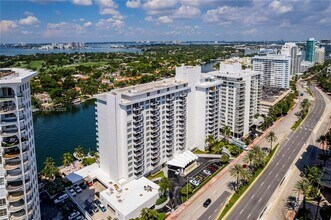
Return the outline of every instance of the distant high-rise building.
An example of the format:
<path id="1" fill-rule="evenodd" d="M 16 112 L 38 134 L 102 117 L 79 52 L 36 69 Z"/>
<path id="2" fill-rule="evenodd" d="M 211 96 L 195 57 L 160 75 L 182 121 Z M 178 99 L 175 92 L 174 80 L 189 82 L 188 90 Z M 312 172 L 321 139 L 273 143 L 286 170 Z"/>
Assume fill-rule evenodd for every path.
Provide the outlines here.
<path id="1" fill-rule="evenodd" d="M 291 57 L 291 69 L 290 74 L 293 75 L 299 72 L 300 72 L 301 57 L 301 53 L 298 47 L 295 43 L 285 43 L 281 50 L 281 54 L 284 55 Z"/>
<path id="2" fill-rule="evenodd" d="M 269 54 L 266 56 L 257 56 L 253 57 L 253 70 L 255 71 L 259 71 L 263 72 L 263 85 L 266 87 L 284 88 L 287 89 L 289 88 L 291 64 L 291 58 L 288 56 L 276 54 Z"/>
<path id="3" fill-rule="evenodd" d="M 0 134 L 1 150 L 0 163 L 0 219 L 6 219 L 15 220 L 13 219 L 37 220 L 41 219 L 40 211 L 37 172 L 34 137 L 30 91 L 30 78 L 38 74 L 36 72 L 15 68 L 9 69 L 5 69 L 0 69 Z"/>
<path id="4" fill-rule="evenodd" d="M 315 62 L 318 63 L 323 63 L 325 59 L 325 48 L 323 47 L 316 47 L 315 52 Z"/>
<path id="5" fill-rule="evenodd" d="M 311 62 L 315 62 L 315 46 L 316 42 L 314 38 L 309 38 L 306 43 L 306 59 L 304 60 Z"/>

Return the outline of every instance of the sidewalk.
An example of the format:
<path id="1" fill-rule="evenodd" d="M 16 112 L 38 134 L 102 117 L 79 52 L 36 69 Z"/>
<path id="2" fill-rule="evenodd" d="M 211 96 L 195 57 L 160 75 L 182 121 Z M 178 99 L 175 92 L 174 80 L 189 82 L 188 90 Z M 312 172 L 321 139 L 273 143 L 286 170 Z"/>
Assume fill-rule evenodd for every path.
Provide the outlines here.
<path id="1" fill-rule="evenodd" d="M 289 196 L 293 196 L 297 197 L 297 193 L 293 190 L 296 183 L 300 178 L 300 171 L 297 166 L 292 166 L 292 172 L 289 173 L 290 178 L 286 181 L 279 193 L 278 197 L 276 199 L 275 203 L 272 207 L 265 219 L 271 220 L 275 220 L 284 219 L 288 211 L 285 206 L 286 205 L 286 201 Z M 319 143 L 316 143 L 316 138 L 325 133 L 330 127 L 331 107 L 331 102 L 330 97 L 328 97 L 323 93 L 322 93 L 326 102 L 326 110 L 320 121 L 320 126 L 315 132 L 313 131 L 308 142 L 306 148 L 310 144 L 314 145 L 319 147 Z M 302 157 L 299 154 L 298 157 Z M 314 158 L 309 158 L 312 159 Z"/>
<path id="2" fill-rule="evenodd" d="M 183 204 L 177 209 L 169 215 L 167 219 L 171 220 L 174 219 L 188 220 L 197 219 L 203 214 L 201 207 L 204 201 L 209 198 L 213 201 L 220 197 L 223 192 L 228 191 L 232 193 L 235 193 L 228 188 L 228 183 L 236 179 L 232 178 L 228 171 L 233 165 L 238 163 L 241 164 L 243 163 L 243 159 L 247 152 L 245 151 L 236 158 L 230 162 L 230 164 L 226 167 L 206 184 L 187 201 Z M 273 146 L 285 139 L 292 130 L 291 128 L 297 119 L 294 113 L 300 110 L 300 101 L 307 97 L 306 93 L 305 91 L 305 96 L 301 98 L 296 100 L 296 103 L 287 115 L 275 122 L 273 126 L 269 127 L 264 133 L 251 144 L 247 147 L 250 149 L 253 145 L 258 145 L 261 147 L 270 147 L 270 143 L 266 141 L 265 137 L 267 136 L 270 131 L 274 132 L 277 138 Z M 298 91 L 304 90 L 299 85 Z"/>

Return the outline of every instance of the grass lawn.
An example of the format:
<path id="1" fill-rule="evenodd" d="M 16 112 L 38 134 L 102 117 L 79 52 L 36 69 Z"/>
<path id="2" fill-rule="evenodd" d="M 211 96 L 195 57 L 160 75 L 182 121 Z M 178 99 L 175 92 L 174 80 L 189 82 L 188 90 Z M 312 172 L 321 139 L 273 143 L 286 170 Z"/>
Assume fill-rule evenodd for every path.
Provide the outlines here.
<path id="1" fill-rule="evenodd" d="M 63 66 L 64 67 L 74 67 L 82 65 L 83 66 L 103 66 L 109 63 L 108 61 L 96 61 L 94 62 L 89 62 L 79 63 Z"/>
<path id="2" fill-rule="evenodd" d="M 42 60 L 33 60 L 35 61 L 31 61 L 29 65 L 27 62 L 23 61 L 16 62 L 13 66 L 23 68 L 34 68 L 38 70 L 40 70 L 42 66 L 43 62 L 44 63 L 46 62 Z"/>
<path id="3" fill-rule="evenodd" d="M 300 125 L 303 120 L 302 118 L 299 118 L 292 127 L 291 129 L 294 130 L 296 130 L 299 125 Z"/>
<path id="4" fill-rule="evenodd" d="M 199 149 L 197 149 L 193 151 L 193 153 L 198 154 L 209 154 L 209 152 L 203 151 Z"/>
<path id="5" fill-rule="evenodd" d="M 158 220 L 164 220 L 166 218 L 166 214 L 163 212 L 161 213 L 159 213 L 158 218 Z"/>
<path id="6" fill-rule="evenodd" d="M 162 170 L 158 172 L 153 175 L 148 176 L 147 178 L 150 180 L 152 180 L 156 178 L 160 178 L 164 177 L 164 173 Z"/>

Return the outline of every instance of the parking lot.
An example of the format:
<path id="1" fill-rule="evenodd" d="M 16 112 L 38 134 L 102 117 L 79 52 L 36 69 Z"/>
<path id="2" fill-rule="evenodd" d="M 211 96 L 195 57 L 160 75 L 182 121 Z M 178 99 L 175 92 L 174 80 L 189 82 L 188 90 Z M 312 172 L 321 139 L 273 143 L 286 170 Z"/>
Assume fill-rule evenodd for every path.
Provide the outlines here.
<path id="1" fill-rule="evenodd" d="M 98 196 L 100 192 L 106 189 L 100 182 L 96 181 L 93 185 L 84 189 L 82 189 L 82 192 L 78 193 L 77 192 L 75 196 L 73 196 L 74 201 L 82 207 L 88 214 L 92 219 L 100 220 L 104 219 L 108 219 L 109 216 L 114 217 L 114 214 L 109 208 L 105 207 L 107 209 L 103 212 L 99 206 L 93 202 L 100 199 L 99 198 Z M 92 201 L 92 204 L 89 204 L 86 202 L 87 200 Z"/>
<path id="2" fill-rule="evenodd" d="M 182 204 L 180 192 L 181 188 L 187 183 L 192 185 L 193 189 L 199 186 L 207 177 L 211 175 L 215 172 L 220 168 L 222 164 L 219 161 L 219 159 L 213 159 L 199 158 L 198 160 L 199 166 L 186 176 L 184 177 L 175 174 L 175 172 L 170 170 L 168 172 L 168 176 L 171 181 L 173 185 L 173 189 L 170 193 L 170 197 L 171 201 L 169 205 L 173 208 L 177 208 L 180 204 Z"/>

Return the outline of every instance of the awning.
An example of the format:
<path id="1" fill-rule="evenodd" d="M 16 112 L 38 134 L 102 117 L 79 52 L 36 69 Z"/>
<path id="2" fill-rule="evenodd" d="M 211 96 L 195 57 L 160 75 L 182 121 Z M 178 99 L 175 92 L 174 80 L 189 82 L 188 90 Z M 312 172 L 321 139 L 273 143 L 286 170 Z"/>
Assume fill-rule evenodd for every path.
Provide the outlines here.
<path id="1" fill-rule="evenodd" d="M 189 164 L 194 161 L 198 159 L 198 156 L 197 156 L 189 150 L 186 150 L 186 151 L 182 153 L 177 155 L 172 159 L 165 164 L 169 165 L 174 166 L 182 168 L 184 168 Z"/>

